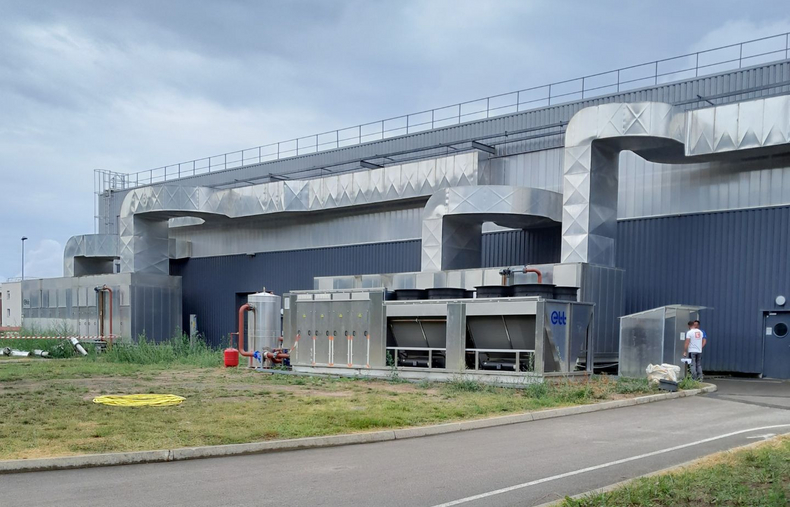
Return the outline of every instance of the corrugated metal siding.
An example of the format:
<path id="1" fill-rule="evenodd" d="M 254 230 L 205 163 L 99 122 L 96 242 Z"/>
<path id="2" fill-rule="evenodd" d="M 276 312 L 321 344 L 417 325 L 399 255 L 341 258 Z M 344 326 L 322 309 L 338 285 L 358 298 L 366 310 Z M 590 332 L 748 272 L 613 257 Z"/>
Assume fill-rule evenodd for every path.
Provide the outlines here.
<path id="1" fill-rule="evenodd" d="M 170 275 L 182 276 L 183 306 L 183 326 L 187 330 L 189 314 L 197 314 L 200 329 L 213 345 L 227 344 L 227 334 L 236 328 L 236 294 L 258 292 L 264 287 L 278 294 L 293 290 L 308 290 L 313 288 L 313 277 L 320 276 L 407 272 L 420 270 L 420 240 L 289 251 L 259 253 L 253 256 L 243 255 L 223 256 L 170 261 Z M 535 231 L 511 231 L 483 234 L 483 266 L 506 266 L 530 263 L 558 262 L 560 252 L 560 235 L 559 226 Z"/>
<path id="2" fill-rule="evenodd" d="M 561 226 L 526 231 L 519 230 L 484 234 L 482 244 L 482 267 L 504 267 L 531 264 L 555 263 L 560 261 L 561 239 Z"/>
<path id="3" fill-rule="evenodd" d="M 631 218 L 682 213 L 692 213 L 741 208 L 749 208 L 790 204 L 790 167 L 781 167 L 780 159 L 770 159 L 747 162 L 742 161 L 692 164 L 661 164 L 648 162 L 631 152 L 624 152 L 620 155 L 618 213 L 618 218 Z"/>
<path id="4" fill-rule="evenodd" d="M 790 166 L 781 167 L 788 161 L 774 158 L 747 162 L 742 161 L 689 164 L 664 164 L 648 162 L 632 152 L 626 151 L 620 154 L 618 198 L 618 218 L 623 219 L 684 213 L 693 213 L 790 204 Z M 481 169 L 489 172 L 491 184 L 525 186 L 561 192 L 563 184 L 563 148 L 556 148 L 481 161 Z"/>
<path id="5" fill-rule="evenodd" d="M 582 267 L 582 282 L 578 300 L 595 304 L 595 314 L 593 326 L 594 334 L 594 352 L 598 354 L 617 355 L 619 348 L 619 318 L 624 312 L 624 297 L 622 289 L 624 280 L 624 274 L 622 270 L 587 264 Z"/>
<path id="6" fill-rule="evenodd" d="M 551 149 L 547 149 L 502 157 L 498 157 L 480 161 L 480 171 L 487 173 L 491 184 L 533 187 L 562 193 L 563 189 L 563 168 L 564 148 L 558 147 Z"/>
<path id="7" fill-rule="evenodd" d="M 762 310 L 774 308 L 774 299 L 778 294 L 790 295 L 790 206 L 619 221 L 617 265 L 625 270 L 625 313 L 632 313 L 667 304 L 691 304 L 715 308 L 702 314 L 705 329 L 711 337 L 705 367 L 710 370 L 760 373 L 762 366 Z M 182 276 L 184 326 L 190 313 L 198 314 L 200 327 L 213 344 L 220 344 L 235 327 L 236 294 L 259 291 L 264 285 L 276 292 L 312 288 L 312 277 L 320 276 L 419 271 L 420 241 L 411 241 L 259 254 L 253 257 L 242 255 L 171 261 L 171 274 Z M 538 231 L 508 231 L 484 235 L 482 261 L 486 267 L 533 263 L 556 262 L 559 257 L 559 228 L 549 228 Z"/>
<path id="8" fill-rule="evenodd" d="M 662 84 L 647 88 L 617 93 L 580 101 L 445 127 L 378 141 L 269 162 L 205 174 L 172 181 L 185 185 L 201 185 L 214 186 L 232 183 L 236 180 L 247 180 L 270 174 L 282 174 L 300 170 L 314 169 L 333 164 L 350 163 L 349 169 L 357 166 L 356 161 L 364 158 L 373 159 L 382 154 L 433 147 L 440 144 L 516 131 L 569 121 L 574 114 L 584 107 L 616 102 L 657 101 L 673 103 L 696 99 L 697 95 L 708 96 L 772 84 L 790 80 L 790 62 L 782 61 L 669 84 Z M 562 145 L 562 135 L 521 142 L 516 146 L 500 148 L 504 154 L 518 151 L 551 149 Z M 100 205 L 100 213 L 110 215 L 110 223 L 115 225 L 115 219 L 126 191 L 111 192 L 109 203 Z M 744 100 L 777 93 L 780 89 L 786 92 L 790 91 L 790 85 L 778 89 L 747 93 L 716 100 L 719 104 Z M 703 101 L 682 106 L 688 110 L 708 106 Z M 316 176 L 309 172 L 299 174 L 299 178 Z"/>
<path id="9" fill-rule="evenodd" d="M 623 152 L 620 157 L 618 203 L 618 218 L 623 219 L 686 213 L 694 213 L 790 204 L 790 167 L 776 167 L 778 158 L 733 163 L 661 164 L 648 162 L 632 152 Z M 255 252 L 289 250 L 418 239 L 421 233 L 422 200 L 403 204 L 413 208 L 370 211 L 352 208 L 302 217 L 264 217 L 191 227 L 171 229 L 171 237 L 192 241 L 192 257 L 201 257 Z M 490 172 L 490 184 L 524 186 L 562 192 L 562 149 L 552 149 L 481 161 L 482 170 Z"/>
<path id="10" fill-rule="evenodd" d="M 625 272 L 626 313 L 632 313 L 668 304 L 685 304 L 706 306 L 714 309 L 702 313 L 703 327 L 709 335 L 709 345 L 706 349 L 705 367 L 710 370 L 760 373 L 762 369 L 762 310 L 775 308 L 774 301 L 777 295 L 790 295 L 790 206 L 729 211 L 724 212 L 621 221 L 618 226 L 617 263 Z"/>
<path id="11" fill-rule="evenodd" d="M 293 216 L 267 217 L 218 223 L 209 223 L 195 227 L 178 227 L 170 229 L 170 237 L 192 241 L 192 258 L 260 252 L 283 251 L 420 239 L 424 199 L 408 203 L 413 208 L 401 209 L 389 209 L 374 211 L 359 210 L 352 215 L 348 209 L 332 212 Z"/>
<path id="12" fill-rule="evenodd" d="M 369 274 L 391 272 L 414 271 L 420 270 L 420 241 L 408 241 L 258 254 L 253 256 L 239 255 L 172 261 L 170 267 L 171 275 L 182 276 L 184 329 L 188 329 L 188 318 L 190 314 L 197 314 L 199 328 L 213 345 L 227 345 L 227 335 L 236 329 L 236 294 L 258 292 L 264 287 L 280 295 L 290 290 L 313 289 L 313 276 Z"/>

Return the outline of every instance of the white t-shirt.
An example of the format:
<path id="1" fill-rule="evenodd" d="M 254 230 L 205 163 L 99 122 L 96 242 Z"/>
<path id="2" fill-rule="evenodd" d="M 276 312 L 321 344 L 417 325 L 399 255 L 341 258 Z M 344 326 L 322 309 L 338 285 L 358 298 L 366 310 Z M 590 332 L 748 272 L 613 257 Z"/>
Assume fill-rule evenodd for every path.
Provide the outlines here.
<path id="1" fill-rule="evenodd" d="M 702 353 L 702 343 L 704 336 L 704 332 L 699 329 L 690 329 L 686 334 L 686 339 L 690 341 L 688 349 L 688 353 Z"/>

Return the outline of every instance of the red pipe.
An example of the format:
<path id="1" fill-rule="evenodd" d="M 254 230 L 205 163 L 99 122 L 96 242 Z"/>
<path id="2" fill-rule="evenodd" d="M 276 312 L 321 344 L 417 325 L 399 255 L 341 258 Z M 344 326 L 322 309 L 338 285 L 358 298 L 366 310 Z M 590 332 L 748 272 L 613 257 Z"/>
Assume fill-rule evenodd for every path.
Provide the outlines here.
<path id="1" fill-rule="evenodd" d="M 264 352 L 264 358 L 272 360 L 275 363 L 281 363 L 285 359 L 290 358 L 290 355 L 281 351 L 281 349 L 276 349 L 272 352 Z"/>
<path id="2" fill-rule="evenodd" d="M 539 285 L 540 284 L 542 283 L 542 275 L 541 271 L 537 270 L 538 269 L 524 267 L 523 272 L 524 273 L 536 273 L 537 275 Z"/>
<path id="3" fill-rule="evenodd" d="M 244 313 L 249 311 L 254 313 L 254 308 L 246 302 L 245 304 L 240 307 L 238 313 L 239 320 L 238 331 L 238 345 L 239 353 L 245 357 L 252 358 L 254 354 L 245 350 L 244 341 Z"/>

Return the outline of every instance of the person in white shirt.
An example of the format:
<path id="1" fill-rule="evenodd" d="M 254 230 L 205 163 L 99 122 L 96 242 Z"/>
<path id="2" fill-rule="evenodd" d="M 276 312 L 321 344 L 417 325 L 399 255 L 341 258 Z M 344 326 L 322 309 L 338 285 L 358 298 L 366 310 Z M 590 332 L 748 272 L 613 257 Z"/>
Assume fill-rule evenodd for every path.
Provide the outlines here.
<path id="1" fill-rule="evenodd" d="M 684 352 L 683 357 L 689 356 L 691 360 L 691 375 L 694 380 L 703 381 L 703 376 L 701 358 L 703 349 L 707 342 L 706 335 L 704 331 L 700 329 L 700 324 L 698 320 L 688 322 L 689 330 L 686 335 Z"/>

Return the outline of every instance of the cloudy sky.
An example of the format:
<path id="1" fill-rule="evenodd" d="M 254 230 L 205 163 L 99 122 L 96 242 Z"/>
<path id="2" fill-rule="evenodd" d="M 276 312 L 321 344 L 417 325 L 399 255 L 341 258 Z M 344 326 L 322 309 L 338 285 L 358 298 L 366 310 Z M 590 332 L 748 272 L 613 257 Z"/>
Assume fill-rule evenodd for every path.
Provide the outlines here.
<path id="1" fill-rule="evenodd" d="M 26 276 L 50 277 L 62 275 L 62 248 L 69 236 L 94 232 L 93 170 L 97 168 L 131 172 L 361 123 L 740 41 L 790 31 L 790 12 L 785 1 L 664 1 L 660 2 L 425 0 L 279 1 L 58 1 L 0 0 L 0 280 L 21 275 L 20 238 L 27 235 Z"/>

